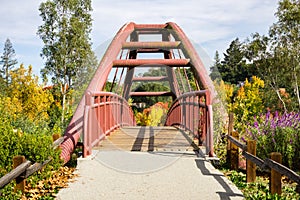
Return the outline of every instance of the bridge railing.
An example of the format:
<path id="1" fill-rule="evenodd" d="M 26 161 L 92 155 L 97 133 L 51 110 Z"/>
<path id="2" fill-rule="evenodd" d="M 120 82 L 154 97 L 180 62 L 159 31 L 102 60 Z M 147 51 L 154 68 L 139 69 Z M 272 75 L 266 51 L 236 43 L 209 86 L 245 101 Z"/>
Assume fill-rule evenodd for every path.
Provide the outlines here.
<path id="1" fill-rule="evenodd" d="M 108 92 L 94 92 L 88 91 L 85 95 L 85 105 L 83 127 L 83 158 L 91 154 L 92 148 L 94 146 L 107 135 L 116 129 L 124 125 L 135 125 L 134 115 L 127 101 L 122 97 L 116 94 Z"/>
<path id="2" fill-rule="evenodd" d="M 204 144 L 206 147 L 206 153 L 212 156 L 214 155 L 213 150 L 213 132 L 212 109 L 210 99 L 210 94 L 208 90 L 203 90 L 199 91 L 188 92 L 183 94 L 176 99 L 171 106 L 168 112 L 166 121 L 165 125 L 170 126 L 175 126 L 183 130 L 193 133 L 194 137 L 198 139 L 200 145 Z"/>

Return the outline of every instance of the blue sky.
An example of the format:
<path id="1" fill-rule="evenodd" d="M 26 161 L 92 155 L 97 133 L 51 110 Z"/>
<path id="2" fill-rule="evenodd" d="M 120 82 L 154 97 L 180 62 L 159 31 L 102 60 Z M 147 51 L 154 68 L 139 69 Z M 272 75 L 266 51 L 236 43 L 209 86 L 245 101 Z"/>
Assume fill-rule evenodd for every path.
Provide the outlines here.
<path id="1" fill-rule="evenodd" d="M 163 0 L 92 0 L 93 10 L 92 14 L 93 22 L 93 29 L 91 35 L 94 50 L 106 41 L 112 38 L 122 25 L 130 21 L 137 23 L 164 23 L 170 21 L 176 22 L 183 30 L 188 35 L 189 39 L 201 46 L 207 53 L 212 60 L 217 49 L 221 54 L 227 49 L 231 41 L 237 37 L 242 41 L 249 37 L 251 33 L 257 32 L 262 34 L 266 34 L 269 28 L 276 20 L 274 14 L 277 8 L 278 0 L 218 0 L 171 0 L 167 1 Z M 39 6 L 42 1 L 38 0 L 27 0 L 23 1 L 17 0 L 0 0 L 1 5 L 0 10 L 0 53 L 2 56 L 4 44 L 6 37 L 10 39 L 16 52 L 18 62 L 27 66 L 31 64 L 36 75 L 38 75 L 44 63 L 40 55 L 43 44 L 36 34 L 38 26 L 42 24 L 38 9 Z"/>

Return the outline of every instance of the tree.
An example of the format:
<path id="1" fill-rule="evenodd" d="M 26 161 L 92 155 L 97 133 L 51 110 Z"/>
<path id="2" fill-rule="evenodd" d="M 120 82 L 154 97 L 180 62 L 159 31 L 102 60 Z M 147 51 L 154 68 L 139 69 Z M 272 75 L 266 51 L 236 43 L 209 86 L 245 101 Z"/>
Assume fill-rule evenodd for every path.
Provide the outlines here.
<path id="1" fill-rule="evenodd" d="M 91 31 L 92 21 L 90 12 L 92 11 L 91 4 L 91 0 L 67 0 L 63 1 L 55 0 L 49 0 L 40 4 L 39 8 L 40 14 L 44 23 L 38 29 L 37 33 L 44 42 L 44 46 L 41 55 L 46 60 L 45 67 L 41 70 L 44 80 L 47 80 L 48 75 L 52 77 L 52 83 L 59 86 L 61 90 L 62 116 L 61 121 L 64 122 L 64 115 L 68 96 L 70 90 L 78 79 L 77 78 L 80 71 L 85 69 L 87 61 L 92 53 L 90 39 L 89 35 Z"/>
<path id="2" fill-rule="evenodd" d="M 224 59 L 221 63 L 221 65 L 219 69 L 219 71 L 224 81 L 227 82 L 234 84 L 238 84 L 241 82 L 245 81 L 246 78 L 250 78 L 249 75 L 246 62 L 244 53 L 242 49 L 242 44 L 237 37 L 236 39 L 232 41 L 229 47 L 224 54 Z"/>
<path id="3" fill-rule="evenodd" d="M 219 73 L 219 68 L 221 68 L 221 62 L 218 51 L 216 51 L 214 61 L 215 59 L 215 62 L 213 66 L 211 67 L 210 68 L 210 76 L 213 81 L 216 80 L 220 80 L 221 78 L 220 71 Z"/>
<path id="4" fill-rule="evenodd" d="M 276 14 L 275 14 L 279 20 L 270 27 L 268 36 L 261 36 L 257 33 L 252 36 L 252 40 L 247 45 L 247 58 L 250 60 L 257 71 L 258 75 L 264 80 L 266 85 L 272 89 L 282 104 L 284 111 L 287 111 L 288 108 L 286 104 L 291 100 L 296 99 L 298 106 L 297 111 L 300 107 L 300 101 L 299 86 L 300 82 L 299 78 L 300 74 L 300 54 L 299 56 L 300 48 L 300 5 L 298 0 L 281 0 Z M 285 96 L 289 94 L 292 94 L 288 100 Z M 287 92 L 281 93 L 283 87 Z M 296 109 L 292 107 L 289 109 Z M 290 104 L 293 106 L 293 103 Z"/>
<path id="5" fill-rule="evenodd" d="M 277 16 L 278 20 L 270 29 L 269 36 L 271 40 L 272 48 L 276 55 L 278 55 L 284 60 L 286 72 L 291 76 L 285 76 L 287 79 L 287 84 L 292 79 L 292 87 L 298 103 L 298 110 L 300 107 L 300 95 L 299 91 L 300 77 L 300 54 L 299 56 L 300 48 L 300 4 L 299 0 L 281 0 L 277 11 L 275 15 Z"/>
<path id="6" fill-rule="evenodd" d="M 6 84 L 7 87 L 9 83 L 9 72 L 17 63 L 17 59 L 13 58 L 15 57 L 15 51 L 13 48 L 11 41 L 7 38 L 6 42 L 5 42 L 3 55 L 1 57 L 0 63 L 2 66 L 0 70 L 1 76 Z"/>
<path id="7" fill-rule="evenodd" d="M 261 89 L 264 87 L 264 81 L 257 77 L 253 76 L 251 82 L 249 82 L 246 78 L 245 84 L 241 87 L 239 89 L 235 98 L 235 100 L 232 106 L 231 111 L 235 114 L 236 118 L 236 125 L 243 133 L 245 130 L 246 124 L 254 118 L 252 117 L 259 115 L 263 110 L 262 93 Z"/>
<path id="8" fill-rule="evenodd" d="M 48 119 L 47 111 L 50 107 L 51 103 L 53 102 L 53 98 L 52 94 L 42 88 L 38 83 L 38 76 L 33 75 L 31 66 L 30 65 L 27 70 L 22 63 L 15 71 L 11 72 L 11 83 L 9 87 L 9 91 L 8 98 L 15 100 L 16 104 L 21 105 L 16 107 L 20 108 L 14 114 L 24 117 L 32 121 L 39 121 Z"/>

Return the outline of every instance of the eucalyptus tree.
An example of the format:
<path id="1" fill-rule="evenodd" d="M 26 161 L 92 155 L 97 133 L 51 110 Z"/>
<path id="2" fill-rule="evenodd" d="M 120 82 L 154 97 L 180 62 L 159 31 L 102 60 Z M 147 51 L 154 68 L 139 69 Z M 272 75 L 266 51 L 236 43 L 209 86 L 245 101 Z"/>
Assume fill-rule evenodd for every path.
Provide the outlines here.
<path id="1" fill-rule="evenodd" d="M 45 2 L 41 3 L 39 9 L 43 24 L 38 27 L 38 33 L 44 44 L 41 55 L 45 60 L 45 66 L 41 71 L 44 81 L 47 81 L 50 76 L 53 84 L 60 87 L 62 108 L 62 114 L 61 119 L 63 123 L 66 106 L 66 102 L 72 87 L 80 77 L 77 76 L 85 69 L 88 62 L 87 59 L 91 58 L 91 54 L 93 54 L 91 47 L 90 34 L 92 25 L 91 10 L 92 12 L 91 0 L 48 0 Z"/>
<path id="2" fill-rule="evenodd" d="M 288 95 L 282 92 L 281 88 L 287 89 L 288 93 L 291 93 L 293 98 L 297 99 L 298 109 L 300 108 L 300 96 L 299 91 L 300 77 L 300 54 L 299 56 L 300 48 L 300 4 L 299 0 L 280 0 L 277 12 L 275 14 L 278 20 L 270 27 L 268 36 L 262 36 L 257 33 L 253 34 L 251 41 L 248 42 L 247 47 L 246 56 L 255 68 L 257 73 L 274 92 L 283 105 L 285 112 L 288 109 L 286 104 L 287 100 L 284 95 Z"/>

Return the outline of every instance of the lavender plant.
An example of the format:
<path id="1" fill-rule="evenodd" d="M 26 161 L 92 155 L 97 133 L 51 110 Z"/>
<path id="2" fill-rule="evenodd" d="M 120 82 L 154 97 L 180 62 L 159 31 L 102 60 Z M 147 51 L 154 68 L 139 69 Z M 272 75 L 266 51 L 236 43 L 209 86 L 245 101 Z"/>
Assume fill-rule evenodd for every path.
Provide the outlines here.
<path id="1" fill-rule="evenodd" d="M 291 168 L 296 168 L 300 163 L 300 143 L 299 139 L 300 133 L 300 112 L 297 113 L 293 112 L 289 113 L 285 113 L 281 115 L 277 112 L 273 114 L 267 112 L 266 114 L 254 118 L 253 124 L 249 124 L 246 131 L 247 135 L 246 137 L 257 141 L 257 156 L 263 159 L 269 157 L 270 152 L 280 152 L 283 157 L 283 164 Z"/>

